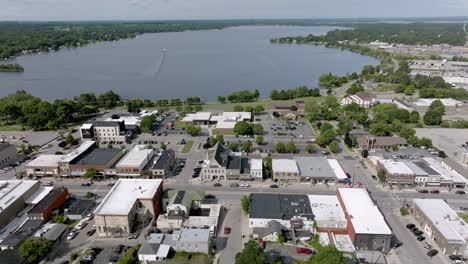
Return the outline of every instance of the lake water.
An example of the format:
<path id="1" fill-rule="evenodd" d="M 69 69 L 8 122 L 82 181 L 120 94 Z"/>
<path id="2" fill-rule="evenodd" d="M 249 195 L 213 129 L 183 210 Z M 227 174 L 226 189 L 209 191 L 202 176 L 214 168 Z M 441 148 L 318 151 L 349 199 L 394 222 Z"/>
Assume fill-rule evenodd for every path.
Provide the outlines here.
<path id="1" fill-rule="evenodd" d="M 22 89 L 47 100 L 72 96 L 87 92 L 101 93 L 112 89 L 125 97 L 156 98 L 185 98 L 189 96 L 199 96 L 208 101 L 215 101 L 218 95 L 225 95 L 241 89 L 258 89 L 262 98 L 268 97 L 270 90 L 291 88 L 301 85 L 316 87 L 318 78 L 321 74 L 331 72 L 339 75 L 361 70 L 363 65 L 379 63 L 376 59 L 345 51 L 309 45 L 270 44 L 269 40 L 276 37 L 306 35 L 311 34 L 323 34 L 335 28 L 329 27 L 261 26 L 244 26 L 220 30 L 192 31 L 168 33 L 144 34 L 135 39 L 98 43 L 75 49 L 65 49 L 55 52 L 18 57 L 12 61 L 21 64 L 25 69 L 25 73 L 0 73 L 0 96 Z"/>

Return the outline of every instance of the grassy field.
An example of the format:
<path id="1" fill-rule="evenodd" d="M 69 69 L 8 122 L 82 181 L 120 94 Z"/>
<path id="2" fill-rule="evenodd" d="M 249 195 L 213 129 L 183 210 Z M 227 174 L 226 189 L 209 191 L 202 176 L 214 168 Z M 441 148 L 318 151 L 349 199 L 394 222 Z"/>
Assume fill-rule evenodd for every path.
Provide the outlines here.
<path id="1" fill-rule="evenodd" d="M 284 104 L 289 104 L 294 105 L 296 100 L 302 100 L 306 102 L 313 101 L 317 101 L 318 103 L 322 102 L 325 97 L 308 97 L 304 98 L 299 98 L 288 100 L 275 100 L 265 99 L 254 102 L 240 103 L 227 103 L 223 104 L 219 103 L 206 103 L 203 107 L 204 110 L 233 111 L 234 106 L 238 105 L 244 107 L 249 106 L 254 107 L 257 105 L 263 105 L 265 110 L 269 110 L 273 109 L 275 105 Z"/>
<path id="2" fill-rule="evenodd" d="M 459 215 L 464 221 L 468 223 L 468 213 L 460 213 Z"/>
<path id="3" fill-rule="evenodd" d="M 190 140 L 188 141 L 187 141 L 183 148 L 181 152 L 183 153 L 187 153 L 190 152 L 194 143 L 194 141 Z"/>
<path id="4" fill-rule="evenodd" d="M 22 126 L 17 124 L 6 125 L 4 124 L 0 124 L 0 131 L 23 131 Z"/>
<path id="5" fill-rule="evenodd" d="M 176 252 L 174 256 L 171 258 L 166 260 L 166 261 L 171 262 L 188 263 L 195 264 L 207 264 L 211 263 L 211 260 L 209 256 L 205 254 L 201 253 L 180 252 Z"/>

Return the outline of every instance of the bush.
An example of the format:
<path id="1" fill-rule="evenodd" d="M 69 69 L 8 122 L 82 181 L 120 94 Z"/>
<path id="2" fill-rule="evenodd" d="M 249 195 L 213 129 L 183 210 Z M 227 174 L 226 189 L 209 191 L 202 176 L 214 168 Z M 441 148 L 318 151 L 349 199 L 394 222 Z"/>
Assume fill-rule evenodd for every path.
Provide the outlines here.
<path id="1" fill-rule="evenodd" d="M 53 246 L 52 242 L 44 238 L 39 238 L 33 237 L 35 238 L 29 238 L 24 241 L 21 245 L 19 249 L 19 253 L 26 263 L 37 263 L 49 253 Z"/>
<path id="2" fill-rule="evenodd" d="M 401 216 L 405 216 L 409 215 L 409 212 L 407 208 L 406 207 L 402 207 L 401 206 L 400 211 Z"/>

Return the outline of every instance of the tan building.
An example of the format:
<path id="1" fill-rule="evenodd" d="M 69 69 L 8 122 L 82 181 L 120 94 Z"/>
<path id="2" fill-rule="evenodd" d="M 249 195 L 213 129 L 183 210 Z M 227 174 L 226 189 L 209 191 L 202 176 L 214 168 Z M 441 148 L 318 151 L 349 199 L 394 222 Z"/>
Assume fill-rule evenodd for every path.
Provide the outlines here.
<path id="1" fill-rule="evenodd" d="M 149 162 L 152 158 L 154 154 L 154 149 L 148 149 L 146 145 L 136 145 L 117 163 L 115 167 L 116 167 L 117 175 L 123 177 L 137 177 L 141 176 L 144 169 Z"/>
<path id="2" fill-rule="evenodd" d="M 126 135 L 124 122 L 110 121 L 97 121 L 93 123 L 93 130 L 96 141 L 103 142 L 108 142 L 112 141 L 119 142 L 126 142 Z"/>
<path id="3" fill-rule="evenodd" d="M 13 164 L 17 161 L 17 157 L 16 148 L 14 145 L 7 143 L 1 143 L 0 146 L 0 168 Z"/>
<path id="4" fill-rule="evenodd" d="M 135 232 L 137 226 L 146 224 L 158 218 L 161 208 L 161 196 L 163 187 L 162 180 L 156 179 L 119 179 L 94 212 L 95 216 L 96 231 L 99 237 L 123 237 Z"/>
<path id="5" fill-rule="evenodd" d="M 405 138 L 401 137 L 383 136 L 379 137 L 367 136 L 360 136 L 356 138 L 357 142 L 357 143 L 361 149 L 369 149 L 367 150 L 376 149 L 389 149 L 393 147 L 403 147 L 408 145 L 408 144 Z"/>
<path id="6" fill-rule="evenodd" d="M 272 162 L 273 180 L 278 181 L 301 181 L 301 179 L 299 169 L 297 163 L 294 159 L 273 159 Z"/>

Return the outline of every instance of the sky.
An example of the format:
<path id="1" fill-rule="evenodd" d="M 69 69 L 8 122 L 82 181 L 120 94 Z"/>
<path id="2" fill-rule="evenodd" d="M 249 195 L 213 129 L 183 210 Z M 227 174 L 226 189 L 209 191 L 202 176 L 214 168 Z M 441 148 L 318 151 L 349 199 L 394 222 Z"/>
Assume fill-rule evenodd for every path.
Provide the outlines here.
<path id="1" fill-rule="evenodd" d="M 150 20 L 195 19 L 247 19 L 302 18 L 355 18 L 398 17 L 468 16 L 468 0 L 0 0 L 0 20 L 137 20 L 141 19 Z"/>

